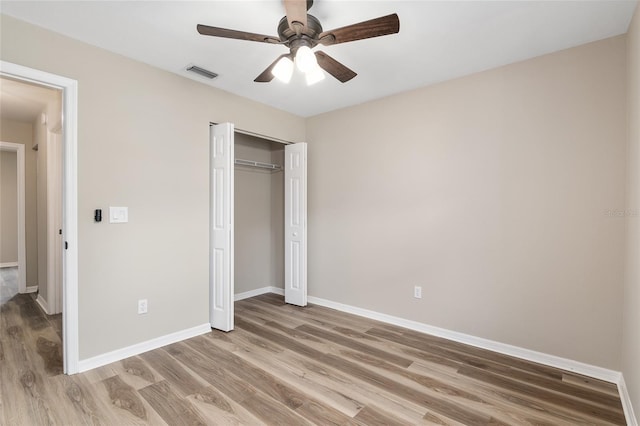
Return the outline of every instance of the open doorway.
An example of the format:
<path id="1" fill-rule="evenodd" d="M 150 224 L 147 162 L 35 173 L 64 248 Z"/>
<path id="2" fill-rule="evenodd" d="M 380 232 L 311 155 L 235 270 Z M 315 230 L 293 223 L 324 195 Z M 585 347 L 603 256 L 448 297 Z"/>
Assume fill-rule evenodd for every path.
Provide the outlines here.
<path id="1" fill-rule="evenodd" d="M 0 138 L 0 273 L 7 276 L 9 281 L 2 289 L 0 296 L 2 301 L 6 300 L 19 292 L 26 293 L 26 258 L 25 235 L 25 152 L 24 145 L 21 144 L 2 142 Z"/>
<path id="2" fill-rule="evenodd" d="M 37 329 L 43 322 L 34 315 L 39 312 L 56 315 L 59 321 L 51 327 L 62 341 L 59 349 L 45 340 L 33 339 L 36 351 L 45 361 L 44 365 L 51 372 L 63 372 L 70 374 L 78 372 L 78 359 L 77 212 L 77 81 L 67 78 L 0 60 L 0 82 L 2 121 L 0 139 L 18 141 L 11 143 L 23 146 L 25 161 L 24 269 L 16 270 L 15 276 L 24 278 L 24 287 L 19 284 L 18 301 L 11 309 L 3 308 L 3 319 L 6 323 L 8 313 L 20 314 L 24 325 Z M 32 209 L 30 205 L 34 198 L 34 192 L 36 209 Z M 48 100 L 46 93 L 50 93 L 55 101 Z M 10 280 L 13 274 L 3 274 Z M 21 330 L 17 325 L 12 330 Z M 36 166 L 28 166 L 31 161 Z M 46 337 L 54 336 L 50 333 Z"/>
<path id="3" fill-rule="evenodd" d="M 59 374 L 63 373 L 62 333 L 62 90 L 0 76 L 0 232 L 2 236 L 0 247 L 0 276 L 2 313 L 9 330 L 22 329 L 20 346 L 37 359 L 36 353 L 45 358 L 46 374 Z M 18 336 L 11 343 L 17 343 Z"/>

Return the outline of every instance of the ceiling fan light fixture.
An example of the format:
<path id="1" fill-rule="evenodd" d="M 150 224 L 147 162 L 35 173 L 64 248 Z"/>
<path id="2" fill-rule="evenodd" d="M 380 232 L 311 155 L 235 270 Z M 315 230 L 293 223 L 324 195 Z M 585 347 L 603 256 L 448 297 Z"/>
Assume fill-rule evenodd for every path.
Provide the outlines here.
<path id="1" fill-rule="evenodd" d="M 305 74 L 307 85 L 310 86 L 325 79 L 325 75 L 321 68 L 318 66 L 313 69 Z"/>
<path id="2" fill-rule="evenodd" d="M 297 67 L 299 71 L 305 73 L 309 72 L 318 67 L 317 60 L 315 56 L 310 47 L 302 45 L 298 48 L 296 52 L 295 61 Z"/>
<path id="3" fill-rule="evenodd" d="M 292 77 L 294 69 L 294 64 L 288 56 L 283 57 L 277 62 L 272 71 L 273 76 L 284 83 L 289 83 Z"/>

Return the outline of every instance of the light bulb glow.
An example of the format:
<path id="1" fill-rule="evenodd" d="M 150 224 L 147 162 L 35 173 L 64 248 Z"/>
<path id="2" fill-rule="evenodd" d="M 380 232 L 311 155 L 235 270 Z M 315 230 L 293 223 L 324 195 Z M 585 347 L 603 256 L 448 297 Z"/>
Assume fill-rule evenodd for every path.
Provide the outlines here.
<path id="1" fill-rule="evenodd" d="M 306 78 L 307 85 L 310 86 L 320 81 L 324 80 L 325 76 L 324 72 L 322 70 L 319 66 L 316 66 L 315 68 L 307 72 L 305 76 Z"/>
<path id="2" fill-rule="evenodd" d="M 276 64 L 272 70 L 273 76 L 284 83 L 288 83 L 290 81 L 293 74 L 294 64 L 289 57 L 285 56 L 280 59 Z"/>
<path id="3" fill-rule="evenodd" d="M 317 61 L 315 55 L 312 51 L 308 46 L 302 46 L 297 50 L 295 60 L 298 70 L 304 73 L 311 71 L 313 68 L 317 67 Z"/>

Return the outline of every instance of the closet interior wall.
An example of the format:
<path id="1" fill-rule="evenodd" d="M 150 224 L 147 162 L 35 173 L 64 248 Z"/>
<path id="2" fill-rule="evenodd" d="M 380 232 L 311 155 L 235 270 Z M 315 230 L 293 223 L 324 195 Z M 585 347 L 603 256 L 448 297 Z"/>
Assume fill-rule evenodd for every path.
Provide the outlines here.
<path id="1" fill-rule="evenodd" d="M 235 294 L 241 293 L 269 286 L 284 288 L 284 174 L 282 170 L 274 171 L 236 164 L 234 171 L 235 186 L 234 225 Z M 284 165 L 284 145 L 259 138 L 235 132 L 235 158 L 265 163 Z"/>

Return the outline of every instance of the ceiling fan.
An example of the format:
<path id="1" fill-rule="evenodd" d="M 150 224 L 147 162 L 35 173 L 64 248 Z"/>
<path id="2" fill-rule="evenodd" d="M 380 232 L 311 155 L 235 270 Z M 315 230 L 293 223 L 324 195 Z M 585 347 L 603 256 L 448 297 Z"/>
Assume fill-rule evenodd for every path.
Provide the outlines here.
<path id="1" fill-rule="evenodd" d="M 399 20 L 397 14 L 393 14 L 365 21 L 328 31 L 324 31 L 318 19 L 306 13 L 313 4 L 313 0 L 283 0 L 286 12 L 286 16 L 281 19 L 277 27 L 278 37 L 203 25 L 197 25 L 197 31 L 203 35 L 283 45 L 289 48 L 289 53 L 281 55 L 253 81 L 258 82 L 269 82 L 275 77 L 285 82 L 289 81 L 293 73 L 294 63 L 300 71 L 305 73 L 308 84 L 312 84 L 324 78 L 323 69 L 342 83 L 349 81 L 358 74 L 334 59 L 322 51 L 310 51 L 320 43 L 325 46 L 399 33 Z"/>

